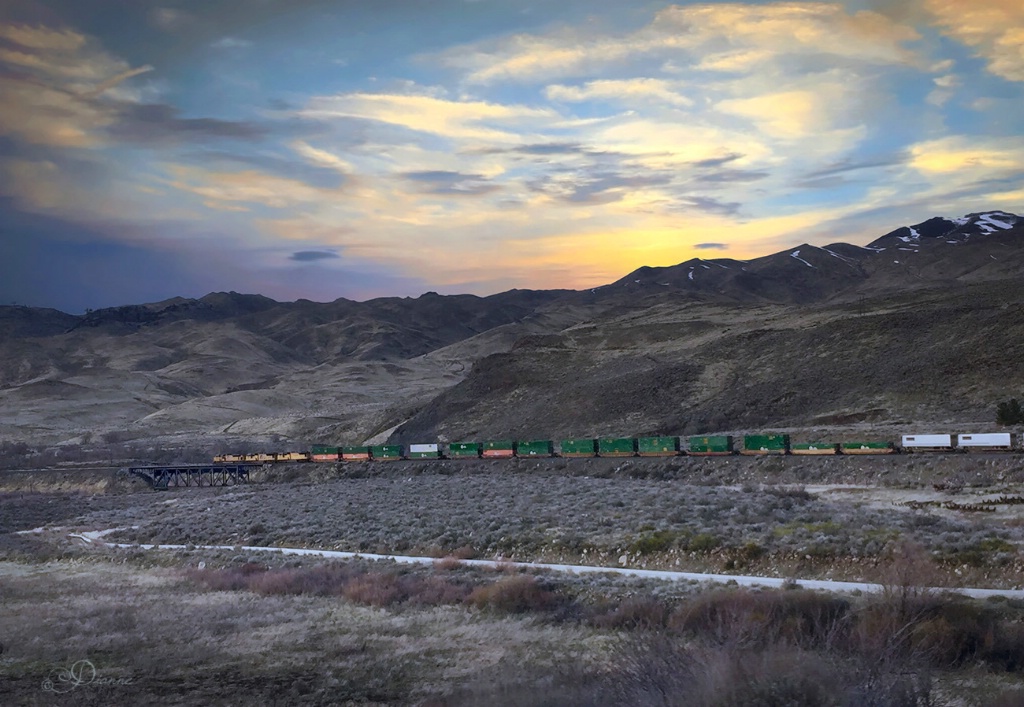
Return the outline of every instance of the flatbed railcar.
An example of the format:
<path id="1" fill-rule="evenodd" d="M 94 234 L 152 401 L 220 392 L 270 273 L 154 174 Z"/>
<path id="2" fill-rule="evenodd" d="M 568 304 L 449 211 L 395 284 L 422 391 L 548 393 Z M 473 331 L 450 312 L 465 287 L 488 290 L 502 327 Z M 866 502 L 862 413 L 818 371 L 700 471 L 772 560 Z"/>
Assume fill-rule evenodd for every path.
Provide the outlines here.
<path id="1" fill-rule="evenodd" d="M 839 445 L 826 442 L 810 442 L 808 443 L 794 443 L 790 445 L 790 454 L 795 455 L 835 455 L 839 453 Z"/>

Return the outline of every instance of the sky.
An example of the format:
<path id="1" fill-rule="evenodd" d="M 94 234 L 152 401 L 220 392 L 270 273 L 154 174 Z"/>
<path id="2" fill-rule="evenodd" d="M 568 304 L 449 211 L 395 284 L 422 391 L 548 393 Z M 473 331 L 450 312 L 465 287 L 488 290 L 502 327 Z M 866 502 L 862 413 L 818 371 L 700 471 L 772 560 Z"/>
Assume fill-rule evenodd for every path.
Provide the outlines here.
<path id="1" fill-rule="evenodd" d="M 232 290 L 287 300 L 417 296 L 425 292 L 489 294 L 510 289 L 590 288 L 614 281 L 638 267 L 672 265 L 696 257 L 749 259 L 805 243 L 866 243 L 902 225 L 996 209 L 1024 214 L 1024 4 L 1017 0 L 852 0 L 836 2 L 667 2 L 580 0 L 5 0 L 0 11 L 0 303 L 53 307 L 70 312 Z"/>

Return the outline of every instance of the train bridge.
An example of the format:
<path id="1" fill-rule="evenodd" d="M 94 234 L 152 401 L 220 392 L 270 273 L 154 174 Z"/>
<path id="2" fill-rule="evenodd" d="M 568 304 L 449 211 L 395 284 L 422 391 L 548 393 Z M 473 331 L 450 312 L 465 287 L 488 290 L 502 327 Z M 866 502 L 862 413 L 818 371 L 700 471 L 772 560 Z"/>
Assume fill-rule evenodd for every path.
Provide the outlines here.
<path id="1" fill-rule="evenodd" d="M 166 489 L 172 487 L 230 486 L 249 482 L 251 470 L 263 466 L 259 464 L 240 463 L 232 464 L 222 464 L 182 465 L 171 465 L 128 467 L 127 474 L 143 478 L 153 489 Z"/>

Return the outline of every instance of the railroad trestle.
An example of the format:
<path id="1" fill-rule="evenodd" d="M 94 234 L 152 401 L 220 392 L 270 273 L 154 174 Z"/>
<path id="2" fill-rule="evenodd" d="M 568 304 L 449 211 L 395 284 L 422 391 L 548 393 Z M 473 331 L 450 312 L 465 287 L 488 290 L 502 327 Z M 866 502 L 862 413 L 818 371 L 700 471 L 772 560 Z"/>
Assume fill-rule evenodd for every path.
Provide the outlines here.
<path id="1" fill-rule="evenodd" d="M 227 486 L 248 483 L 250 479 L 250 471 L 261 466 L 260 464 L 207 464 L 203 465 L 173 465 L 134 467 L 128 468 L 128 474 L 142 478 L 154 489 L 165 489 L 173 487 L 198 487 Z"/>

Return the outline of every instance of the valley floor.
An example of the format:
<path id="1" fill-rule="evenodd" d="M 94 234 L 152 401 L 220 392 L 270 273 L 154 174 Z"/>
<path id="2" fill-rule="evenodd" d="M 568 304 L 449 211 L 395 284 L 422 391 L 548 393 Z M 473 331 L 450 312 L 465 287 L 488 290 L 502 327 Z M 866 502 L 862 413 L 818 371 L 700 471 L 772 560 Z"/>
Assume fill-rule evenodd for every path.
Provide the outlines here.
<path id="1" fill-rule="evenodd" d="M 1002 597 L 976 601 L 919 589 L 923 586 L 1020 588 L 1024 557 L 1024 472 L 1017 457 L 992 455 L 972 458 L 523 460 L 269 467 L 253 485 L 154 492 L 104 472 L 83 472 L 77 491 L 70 471 L 48 488 L 45 473 L 0 476 L 0 702 L 12 704 L 186 704 L 190 703 L 496 705 L 559 704 L 708 704 L 731 689 L 736 700 L 776 689 L 806 704 L 838 704 L 815 687 L 829 683 L 853 703 L 870 688 L 919 700 L 885 704 L 1014 704 L 1024 681 L 1024 599 Z M 536 561 L 740 575 L 877 582 L 883 590 L 831 596 L 798 588 L 752 589 L 721 583 L 526 570 L 501 563 L 492 568 L 459 565 L 450 557 Z M 250 545 L 431 556 L 438 561 L 420 566 L 256 552 Z M 153 552 L 131 544 L 182 544 L 182 549 Z M 114 549 L 81 539 L 101 540 L 130 546 Z"/>

